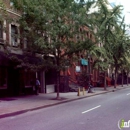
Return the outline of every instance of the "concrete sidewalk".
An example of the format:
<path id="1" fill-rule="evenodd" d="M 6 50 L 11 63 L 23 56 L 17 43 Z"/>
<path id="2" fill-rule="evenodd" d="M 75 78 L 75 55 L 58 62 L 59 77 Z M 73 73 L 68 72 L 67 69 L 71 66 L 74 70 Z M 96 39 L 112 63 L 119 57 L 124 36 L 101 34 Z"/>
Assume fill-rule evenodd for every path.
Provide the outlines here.
<path id="1" fill-rule="evenodd" d="M 87 93 L 86 91 L 84 96 L 82 91 L 81 93 L 80 91 L 80 96 L 77 96 L 77 92 L 74 92 L 60 93 L 60 99 L 56 100 L 56 93 L 44 94 L 43 93 L 38 95 L 33 95 L 17 97 L 5 98 L 1 98 L 0 101 L 0 118 L 2 118 L 19 114 L 29 111 L 36 110 L 42 108 L 51 106 L 63 103 L 80 99 L 85 98 L 92 96 L 106 93 L 111 92 L 122 89 L 129 88 L 129 86 L 124 85 L 124 87 L 118 86 L 117 87 L 115 90 L 114 87 L 107 87 L 107 89 L 108 90 L 104 91 L 104 88 L 94 88 L 94 93 Z"/>

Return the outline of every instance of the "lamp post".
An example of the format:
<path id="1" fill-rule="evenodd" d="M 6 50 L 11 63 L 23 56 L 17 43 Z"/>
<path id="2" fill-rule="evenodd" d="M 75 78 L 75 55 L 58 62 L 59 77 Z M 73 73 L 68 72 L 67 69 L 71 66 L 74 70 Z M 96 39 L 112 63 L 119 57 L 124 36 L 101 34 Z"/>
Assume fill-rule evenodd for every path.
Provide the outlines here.
<path id="1" fill-rule="evenodd" d="M 90 88 L 92 88 L 91 81 L 91 74 L 90 61 L 90 57 L 91 59 L 90 54 L 88 54 L 88 76 L 89 74 L 88 79 L 88 93 L 92 93 L 92 89 Z"/>

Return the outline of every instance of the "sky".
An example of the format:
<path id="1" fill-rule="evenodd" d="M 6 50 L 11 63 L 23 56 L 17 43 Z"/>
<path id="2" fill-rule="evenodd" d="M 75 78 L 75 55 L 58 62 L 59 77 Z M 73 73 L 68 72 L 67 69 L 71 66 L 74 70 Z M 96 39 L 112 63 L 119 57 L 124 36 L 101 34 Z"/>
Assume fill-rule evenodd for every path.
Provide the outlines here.
<path id="1" fill-rule="evenodd" d="M 130 24 L 130 1 L 128 0 L 107 0 L 111 3 L 115 3 L 115 5 L 120 5 L 118 4 L 123 5 L 124 8 L 123 13 L 124 17 L 125 15 L 125 22 L 126 24 Z"/>
<path id="2" fill-rule="evenodd" d="M 130 24 L 130 0 L 108 0 L 109 3 L 114 3 L 116 5 L 123 5 L 124 9 L 123 12 L 123 16 L 125 16 L 125 22 L 126 24 Z M 78 1 L 80 0 L 76 0 L 74 1 Z M 88 0 L 86 0 L 86 1 L 87 1 Z"/>

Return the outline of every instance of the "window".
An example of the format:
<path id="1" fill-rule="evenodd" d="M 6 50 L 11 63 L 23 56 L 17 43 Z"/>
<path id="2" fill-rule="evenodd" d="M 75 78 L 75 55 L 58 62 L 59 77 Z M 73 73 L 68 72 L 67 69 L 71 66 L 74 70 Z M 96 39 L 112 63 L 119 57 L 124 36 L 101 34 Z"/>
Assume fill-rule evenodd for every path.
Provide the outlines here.
<path id="1" fill-rule="evenodd" d="M 0 23 L 0 38 L 3 38 L 3 25 L 1 20 Z"/>
<path id="2" fill-rule="evenodd" d="M 17 38 L 18 34 L 18 30 L 17 26 L 13 25 L 11 25 L 11 45 L 14 46 L 18 46 L 18 36 Z"/>
<path id="3" fill-rule="evenodd" d="M 13 7 L 14 4 L 11 0 L 10 2 L 10 6 Z"/>
<path id="4" fill-rule="evenodd" d="M 90 34 L 90 39 L 92 39 L 92 34 Z"/>
<path id="5" fill-rule="evenodd" d="M 13 0 L 10 0 L 10 9 L 16 12 L 18 11 L 15 7 L 14 9 L 14 4 Z"/>
<path id="6" fill-rule="evenodd" d="M 89 37 L 89 33 L 87 31 L 86 35 L 87 39 Z"/>

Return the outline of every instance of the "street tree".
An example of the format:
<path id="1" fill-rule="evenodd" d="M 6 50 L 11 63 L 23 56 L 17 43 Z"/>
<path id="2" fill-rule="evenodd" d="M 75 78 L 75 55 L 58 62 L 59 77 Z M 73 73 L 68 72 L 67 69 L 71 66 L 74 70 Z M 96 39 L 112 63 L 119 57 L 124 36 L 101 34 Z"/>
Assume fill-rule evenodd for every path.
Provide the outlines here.
<path id="1" fill-rule="evenodd" d="M 70 65 L 73 59 L 73 55 L 75 52 L 75 54 L 82 50 L 82 46 L 80 46 L 86 42 L 89 39 L 84 37 L 84 41 L 82 38 L 84 36 L 85 32 L 84 27 L 86 24 L 86 17 L 84 17 L 86 14 L 85 10 L 81 5 L 81 3 L 77 3 L 72 0 L 68 1 L 62 0 L 39 0 L 41 1 L 33 0 L 22 0 L 20 1 L 14 0 L 14 3 L 15 7 L 23 12 L 20 22 L 19 20 L 23 33 L 23 35 L 21 35 L 22 39 L 25 38 L 28 40 L 28 46 L 27 51 L 29 51 L 33 53 L 38 53 L 42 55 L 43 55 L 44 64 L 43 65 L 44 69 L 47 65 L 48 66 L 55 69 L 57 73 L 57 98 L 59 98 L 60 71 L 64 69 L 65 69 L 65 67 Z M 52 56 L 52 58 L 49 57 Z"/>
<path id="2" fill-rule="evenodd" d="M 125 37 L 125 39 L 122 44 L 124 44 L 126 45 L 123 45 L 123 49 L 124 47 L 125 46 L 125 52 L 123 56 L 122 57 L 121 59 L 120 57 L 121 67 L 120 65 L 120 70 L 122 73 L 122 86 L 123 88 L 124 80 L 125 80 L 128 86 L 128 81 L 130 70 L 130 58 L 129 60 L 130 52 L 130 48 L 129 50 L 130 43 L 129 34 L 128 36 L 126 32 Z"/>
<path id="3" fill-rule="evenodd" d="M 117 81 L 117 77 L 118 71 L 121 67 L 122 69 L 122 67 L 124 63 L 122 60 L 123 59 L 124 59 L 129 49 L 129 45 L 130 45 L 127 39 L 128 39 L 126 35 L 126 30 L 123 22 L 123 25 L 122 22 L 119 26 L 118 24 L 114 29 L 113 34 L 114 36 L 113 41 L 110 41 L 110 45 L 111 53 L 113 57 L 113 59 L 114 63 L 113 61 L 114 71 L 115 78 L 114 87 L 116 88 Z"/>
<path id="4" fill-rule="evenodd" d="M 127 84 L 128 85 L 129 84 L 129 80 L 130 68 L 130 59 L 127 55 L 125 58 L 124 66 L 123 67 L 126 72 L 127 80 L 126 78 Z"/>
<path id="5" fill-rule="evenodd" d="M 107 57 L 106 59 L 104 58 L 105 63 L 108 63 L 108 65 L 113 64 L 111 63 L 115 61 L 113 59 L 113 55 L 114 53 L 112 51 L 111 46 L 112 48 L 115 44 L 115 40 L 114 37 L 115 39 L 115 34 L 113 34 L 113 32 L 116 28 L 118 25 L 119 21 L 121 18 L 120 14 L 121 14 L 122 9 L 120 8 L 123 6 L 116 6 L 112 8 L 108 8 L 108 2 L 105 0 L 106 1 L 99 0 L 97 3 L 97 4 L 99 8 L 98 12 L 96 14 L 97 18 L 97 21 L 94 23 L 98 26 L 96 26 L 97 30 L 97 33 L 96 33 L 99 40 L 99 43 L 105 48 L 106 52 L 106 57 Z M 106 86 L 106 83 L 105 83 L 104 82 L 104 86 Z M 100 14 L 99 17 L 97 14 Z M 118 36 L 118 33 L 117 34 Z M 105 81 L 106 82 L 106 79 Z"/>

